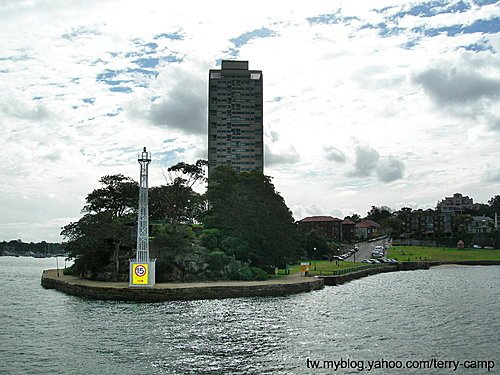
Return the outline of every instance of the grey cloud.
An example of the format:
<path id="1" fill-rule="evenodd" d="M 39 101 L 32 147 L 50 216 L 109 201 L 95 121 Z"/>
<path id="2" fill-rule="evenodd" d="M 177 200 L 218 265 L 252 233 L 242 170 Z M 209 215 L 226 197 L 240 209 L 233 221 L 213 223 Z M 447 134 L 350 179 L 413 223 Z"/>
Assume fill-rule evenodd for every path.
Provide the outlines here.
<path id="1" fill-rule="evenodd" d="M 455 68 L 449 68 L 439 67 L 428 69 L 416 75 L 413 79 L 414 82 L 421 85 L 429 96 L 439 105 L 447 105 L 460 104 L 474 102 L 482 98 L 492 98 L 500 96 L 500 80 L 492 78 L 486 77 L 476 72 L 470 71 L 461 71 Z"/>
<path id="2" fill-rule="evenodd" d="M 174 87 L 168 92 L 168 97 L 152 104 L 149 113 L 149 118 L 152 123 L 159 126 L 167 126 L 173 129 L 178 129 L 188 134 L 205 134 L 207 123 L 207 103 L 205 89 L 205 83 L 201 81 L 196 81 L 185 76 L 183 79 L 172 83 Z"/>
<path id="3" fill-rule="evenodd" d="M 93 27 L 81 26 L 76 28 L 72 28 L 72 31 L 68 33 L 63 34 L 62 37 L 69 40 L 73 40 L 79 38 L 90 38 L 101 34 L 99 31 L 97 26 Z"/>
<path id="4" fill-rule="evenodd" d="M 500 182 L 500 168 L 498 167 L 496 168 L 488 167 L 484 173 L 482 178 L 483 182 L 492 182 L 497 183 L 495 182 Z"/>
<path id="5" fill-rule="evenodd" d="M 380 156 L 378 152 L 374 149 L 369 146 L 363 146 L 359 145 L 356 149 L 356 158 L 354 166 L 355 170 L 351 174 L 352 176 L 361 177 L 365 177 L 371 175 L 373 171 L 376 167 Z"/>
<path id="6" fill-rule="evenodd" d="M 41 121 L 52 117 L 52 115 L 43 104 L 39 103 L 35 103 L 31 106 L 28 104 L 20 103 L 19 101 L 11 100 L 0 103 L 0 110 L 6 114 L 16 118 L 29 120 L 34 121 Z"/>
<path id="7" fill-rule="evenodd" d="M 484 115 L 480 117 L 483 122 L 485 123 L 489 130 L 496 131 L 500 131 L 500 116 L 490 113 L 485 113 Z"/>
<path id="8" fill-rule="evenodd" d="M 378 152 L 373 148 L 367 145 L 358 145 L 356 148 L 356 157 L 354 165 L 354 170 L 348 173 L 347 175 L 353 177 L 367 177 L 375 174 L 378 180 L 385 183 L 388 183 L 402 178 L 405 170 L 405 163 L 394 156 L 389 156 L 381 158 Z"/>
<path id="9" fill-rule="evenodd" d="M 53 149 L 48 152 L 42 155 L 42 158 L 47 160 L 50 161 L 56 161 L 61 159 L 62 155 L 60 150 L 56 149 Z"/>
<path id="10" fill-rule="evenodd" d="M 386 183 L 394 181 L 402 178 L 405 170 L 405 166 L 403 162 L 399 160 L 392 156 L 381 159 L 376 169 L 376 173 L 379 180 Z"/>
<path id="11" fill-rule="evenodd" d="M 291 146 L 283 152 L 279 153 L 273 153 L 267 144 L 265 147 L 265 165 L 268 166 L 283 164 L 292 164 L 297 163 L 300 159 L 299 155 L 295 148 Z"/>
<path id="12" fill-rule="evenodd" d="M 346 157 L 344 153 L 340 150 L 334 147 L 325 147 L 326 154 L 326 158 L 331 161 L 340 162 L 338 163 L 343 163 L 346 161 Z"/>

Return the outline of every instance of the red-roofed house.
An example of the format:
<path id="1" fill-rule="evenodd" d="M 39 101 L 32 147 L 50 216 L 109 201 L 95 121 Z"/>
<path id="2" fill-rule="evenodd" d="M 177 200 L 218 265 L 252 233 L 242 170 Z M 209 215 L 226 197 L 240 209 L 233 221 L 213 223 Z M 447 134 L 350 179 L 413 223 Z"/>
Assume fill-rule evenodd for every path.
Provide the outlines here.
<path id="1" fill-rule="evenodd" d="M 315 230 L 319 231 L 328 238 L 333 239 L 340 240 L 341 232 L 341 228 L 342 220 L 340 219 L 329 216 L 310 216 L 312 217 L 307 217 L 297 222 L 300 228 L 306 231 Z"/>
<path id="2" fill-rule="evenodd" d="M 373 221 L 369 220 L 363 220 L 356 224 L 355 223 L 356 232 L 356 236 L 361 239 L 367 239 L 371 237 L 373 233 L 377 231 L 380 226 L 380 225 Z"/>
<path id="3" fill-rule="evenodd" d="M 349 243 L 351 243 L 355 241 L 356 233 L 355 228 L 355 224 L 353 221 L 347 220 L 343 220 L 342 223 L 342 242 Z"/>

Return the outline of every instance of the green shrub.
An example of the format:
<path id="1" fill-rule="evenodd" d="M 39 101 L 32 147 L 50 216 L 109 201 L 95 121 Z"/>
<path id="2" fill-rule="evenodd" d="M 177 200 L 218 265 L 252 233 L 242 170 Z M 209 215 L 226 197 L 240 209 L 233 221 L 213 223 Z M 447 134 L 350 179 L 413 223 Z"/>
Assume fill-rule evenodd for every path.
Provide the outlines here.
<path id="1" fill-rule="evenodd" d="M 64 275 L 73 275 L 74 269 L 73 270 L 74 265 L 73 265 L 69 267 L 64 269 L 63 272 Z"/>
<path id="2" fill-rule="evenodd" d="M 215 229 L 204 229 L 200 236 L 201 244 L 209 250 L 212 251 L 219 251 L 222 247 L 222 241 L 224 236 L 221 230 Z"/>
<path id="3" fill-rule="evenodd" d="M 209 268 L 213 273 L 217 274 L 223 272 L 225 267 L 231 262 L 231 258 L 221 251 L 214 251 L 209 254 L 208 259 Z"/>
<path id="4" fill-rule="evenodd" d="M 265 271 L 260 268 L 256 267 L 252 267 L 251 270 L 253 280 L 264 281 L 262 280 L 266 280 L 270 277 L 269 276 Z"/>
<path id="5" fill-rule="evenodd" d="M 233 260 L 227 265 L 227 275 L 229 279 L 234 280 L 241 280 L 245 281 L 250 280 L 254 277 L 250 268 L 247 264 L 237 260 Z"/>

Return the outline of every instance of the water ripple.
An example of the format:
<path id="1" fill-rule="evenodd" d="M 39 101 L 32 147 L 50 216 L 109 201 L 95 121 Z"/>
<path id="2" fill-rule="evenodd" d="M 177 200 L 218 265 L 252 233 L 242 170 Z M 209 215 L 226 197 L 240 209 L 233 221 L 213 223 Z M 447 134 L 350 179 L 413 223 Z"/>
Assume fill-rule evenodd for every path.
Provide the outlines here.
<path id="1" fill-rule="evenodd" d="M 317 374 L 332 372 L 307 369 L 305 360 L 337 360 L 341 359 L 364 360 L 388 359 L 397 360 L 440 358 L 445 360 L 468 359 L 499 359 L 500 318 L 499 267 L 445 267 L 428 270 L 375 275 L 337 287 L 328 287 L 320 291 L 279 298 L 249 298 L 144 304 L 86 300 L 41 288 L 39 284 L 42 269 L 54 267 L 54 259 L 41 259 L 0 257 L 0 294 L 7 303 L 0 304 L 0 374 L 88 374 L 92 373 L 125 374 L 145 373 L 152 374 Z M 387 372 L 373 370 L 372 374 L 383 374 Z M 344 373 L 359 373 L 347 369 Z M 405 370 L 409 374 L 420 372 Z"/>

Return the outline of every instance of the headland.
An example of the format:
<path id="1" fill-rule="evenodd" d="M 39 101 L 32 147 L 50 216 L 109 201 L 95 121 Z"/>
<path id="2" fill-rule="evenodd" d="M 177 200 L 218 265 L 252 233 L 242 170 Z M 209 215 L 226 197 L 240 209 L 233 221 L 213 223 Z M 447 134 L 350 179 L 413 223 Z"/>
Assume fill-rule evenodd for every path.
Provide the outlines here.
<path id="1" fill-rule="evenodd" d="M 57 290 L 67 294 L 91 299 L 145 302 L 158 302 L 176 300 L 194 300 L 251 297 L 272 297 L 283 296 L 321 289 L 325 286 L 322 279 L 314 277 L 304 277 L 299 274 L 292 275 L 280 278 L 275 278 L 264 281 L 228 281 L 185 283 L 176 282 L 168 283 L 159 283 L 150 288 L 129 287 L 127 282 L 104 282 L 87 280 L 74 276 L 64 275 L 60 269 L 58 277 L 56 269 L 42 271 L 41 284 L 44 288 Z"/>

